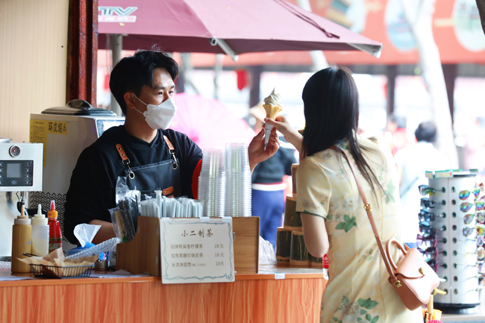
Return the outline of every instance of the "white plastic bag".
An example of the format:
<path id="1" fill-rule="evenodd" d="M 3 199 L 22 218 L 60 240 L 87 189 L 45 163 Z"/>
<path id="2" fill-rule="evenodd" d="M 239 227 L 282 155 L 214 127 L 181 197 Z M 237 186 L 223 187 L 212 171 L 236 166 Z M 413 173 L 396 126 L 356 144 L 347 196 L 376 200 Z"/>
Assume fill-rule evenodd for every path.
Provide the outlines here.
<path id="1" fill-rule="evenodd" d="M 260 236 L 259 239 L 259 266 L 266 265 L 270 265 L 268 266 L 275 265 L 277 263 L 274 249 L 272 244 L 269 242 L 265 240 Z"/>

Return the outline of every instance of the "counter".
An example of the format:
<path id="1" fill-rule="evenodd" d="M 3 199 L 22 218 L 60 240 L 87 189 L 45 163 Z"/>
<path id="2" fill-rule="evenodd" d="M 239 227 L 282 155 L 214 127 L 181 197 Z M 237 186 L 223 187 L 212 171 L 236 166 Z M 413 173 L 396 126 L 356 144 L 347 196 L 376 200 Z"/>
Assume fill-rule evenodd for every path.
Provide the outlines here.
<path id="1" fill-rule="evenodd" d="M 217 323 L 248 322 L 294 322 L 308 323 L 319 322 L 321 297 L 326 284 L 322 271 L 317 269 L 273 268 L 260 267 L 260 273 L 247 275 L 236 274 L 234 283 L 212 283 L 165 285 L 161 283 L 160 277 L 45 279 L 10 281 L 0 281 L 0 322 L 33 323 L 76 322 L 177 322 Z"/>

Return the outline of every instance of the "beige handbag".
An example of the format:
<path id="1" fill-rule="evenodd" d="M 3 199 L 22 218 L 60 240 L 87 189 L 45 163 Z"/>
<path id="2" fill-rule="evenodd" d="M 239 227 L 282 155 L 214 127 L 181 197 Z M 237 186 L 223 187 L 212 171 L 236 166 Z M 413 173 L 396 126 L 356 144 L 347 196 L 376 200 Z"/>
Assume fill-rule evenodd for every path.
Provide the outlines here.
<path id="1" fill-rule="evenodd" d="M 390 276 L 389 281 L 397 292 L 404 304 L 409 310 L 413 310 L 427 304 L 430 300 L 431 295 L 433 291 L 439 284 L 439 278 L 432 268 L 426 263 L 421 253 L 415 248 L 411 249 L 406 246 L 404 247 L 394 239 L 389 240 L 387 244 L 387 255 L 384 250 L 372 214 L 371 206 L 367 201 L 355 169 L 352 163 L 345 152 L 338 148 L 332 149 L 341 151 L 348 163 L 355 178 L 359 192 L 364 203 L 364 207 L 366 211 L 382 257 Z M 391 246 L 394 244 L 402 251 L 403 255 L 396 264 L 392 258 L 391 253 Z"/>

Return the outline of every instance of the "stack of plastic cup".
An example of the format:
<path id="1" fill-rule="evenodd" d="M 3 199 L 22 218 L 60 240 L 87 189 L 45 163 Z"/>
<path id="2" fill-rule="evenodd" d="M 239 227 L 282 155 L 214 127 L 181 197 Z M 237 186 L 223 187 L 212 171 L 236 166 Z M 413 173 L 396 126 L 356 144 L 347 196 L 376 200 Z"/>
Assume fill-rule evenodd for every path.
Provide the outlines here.
<path id="1" fill-rule="evenodd" d="M 226 183 L 226 199 L 225 216 L 238 217 L 247 217 L 251 216 L 251 174 L 248 156 L 248 147 L 244 144 L 226 144 L 225 155 Z"/>
<path id="2" fill-rule="evenodd" d="M 204 149 L 201 172 L 199 178 L 198 199 L 204 203 L 203 216 L 216 217 L 224 216 L 225 206 L 226 181 L 224 157 L 224 150 L 220 149 Z"/>

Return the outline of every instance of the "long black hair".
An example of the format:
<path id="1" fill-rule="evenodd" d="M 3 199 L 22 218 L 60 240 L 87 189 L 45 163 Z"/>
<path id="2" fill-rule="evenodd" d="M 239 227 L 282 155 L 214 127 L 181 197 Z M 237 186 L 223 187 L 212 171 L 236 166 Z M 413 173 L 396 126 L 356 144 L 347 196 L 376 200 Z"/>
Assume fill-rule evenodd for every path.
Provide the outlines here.
<path id="1" fill-rule="evenodd" d="M 309 156 L 344 142 L 348 139 L 350 152 L 359 170 L 372 189 L 375 195 L 374 183 L 377 183 L 381 190 L 384 191 L 376 176 L 364 157 L 363 150 L 371 150 L 358 144 L 356 135 L 357 131 L 359 114 L 358 91 L 350 71 L 346 68 L 331 67 L 321 70 L 310 77 L 305 86 L 302 95 L 306 125 L 303 134 L 303 154 Z"/>

